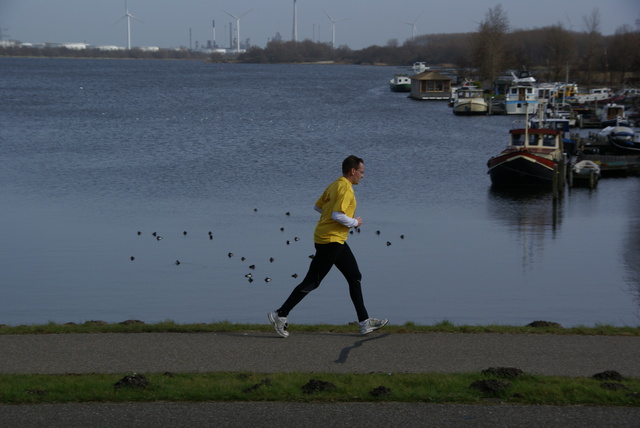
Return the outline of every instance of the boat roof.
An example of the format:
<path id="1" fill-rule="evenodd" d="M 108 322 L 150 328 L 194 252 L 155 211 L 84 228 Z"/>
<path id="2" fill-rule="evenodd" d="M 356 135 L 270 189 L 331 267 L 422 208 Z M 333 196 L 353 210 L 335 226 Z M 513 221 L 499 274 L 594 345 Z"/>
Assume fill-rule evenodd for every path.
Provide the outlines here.
<path id="1" fill-rule="evenodd" d="M 412 80 L 447 80 L 452 81 L 451 77 L 445 75 L 432 70 L 428 70 L 426 71 L 418 74 L 411 77 Z"/>
<path id="2" fill-rule="evenodd" d="M 545 128 L 520 128 L 516 129 L 510 129 L 509 132 L 511 134 L 526 134 L 524 133 L 533 134 L 538 134 L 557 135 L 561 134 L 561 131 Z"/>

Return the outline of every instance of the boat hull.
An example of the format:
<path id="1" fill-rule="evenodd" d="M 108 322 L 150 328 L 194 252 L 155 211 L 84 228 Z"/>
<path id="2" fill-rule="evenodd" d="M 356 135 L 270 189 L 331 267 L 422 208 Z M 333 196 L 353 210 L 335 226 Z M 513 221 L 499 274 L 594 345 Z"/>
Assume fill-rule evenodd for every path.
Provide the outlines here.
<path id="1" fill-rule="evenodd" d="M 537 113 L 538 104 L 537 99 L 534 101 L 517 101 L 505 100 L 506 115 L 524 115 L 528 114 L 532 115 Z"/>
<path id="2" fill-rule="evenodd" d="M 469 99 L 467 100 L 460 100 L 454 104 L 453 113 L 457 115 L 486 115 L 488 111 L 488 104 L 483 100 Z"/>
<path id="3" fill-rule="evenodd" d="M 392 78 L 389 83 L 391 92 L 411 92 L 411 79 L 407 75 L 403 74 L 396 74 L 393 79 Z"/>
<path id="4" fill-rule="evenodd" d="M 393 92 L 410 92 L 411 90 L 411 84 L 396 84 L 390 83 L 390 90 Z"/>
<path id="5" fill-rule="evenodd" d="M 556 161 L 538 156 L 528 151 L 517 151 L 491 158 L 488 162 L 488 172 L 493 186 L 514 186 L 535 187 L 546 186 L 550 187 L 553 183 L 554 177 L 556 173 L 555 168 L 558 164 Z"/>
<path id="6" fill-rule="evenodd" d="M 610 144 L 613 146 L 615 150 L 624 154 L 640 154 L 640 142 L 636 137 L 635 132 L 631 128 L 620 126 L 618 126 L 613 128 L 607 135 Z"/>
<path id="7" fill-rule="evenodd" d="M 601 127 L 604 128 L 610 127 L 617 126 L 629 127 L 629 123 L 626 119 L 622 120 L 616 119 L 609 119 L 601 122 Z"/>

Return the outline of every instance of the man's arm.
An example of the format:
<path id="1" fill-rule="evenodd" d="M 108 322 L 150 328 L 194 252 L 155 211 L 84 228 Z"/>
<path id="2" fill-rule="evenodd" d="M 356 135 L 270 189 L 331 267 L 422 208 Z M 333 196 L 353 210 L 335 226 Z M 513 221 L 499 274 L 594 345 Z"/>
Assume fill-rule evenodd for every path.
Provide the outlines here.
<path id="1" fill-rule="evenodd" d="M 342 212 L 334 211 L 332 214 L 332 219 L 337 222 L 347 227 L 359 227 L 362 223 L 361 217 L 352 218 L 348 216 Z"/>

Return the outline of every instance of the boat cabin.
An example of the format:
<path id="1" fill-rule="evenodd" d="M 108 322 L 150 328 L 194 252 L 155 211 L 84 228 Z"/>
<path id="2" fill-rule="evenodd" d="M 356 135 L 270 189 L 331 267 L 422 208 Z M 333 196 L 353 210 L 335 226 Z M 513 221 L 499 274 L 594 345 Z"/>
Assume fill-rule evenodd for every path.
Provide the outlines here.
<path id="1" fill-rule="evenodd" d="M 459 99 L 462 98 L 466 99 L 473 98 L 484 98 L 484 92 L 482 89 L 476 88 L 472 88 L 465 87 L 461 88 L 456 92 Z"/>
<path id="2" fill-rule="evenodd" d="M 434 71 L 426 70 L 428 71 L 411 76 L 411 91 L 410 98 L 418 100 L 449 100 L 451 92 L 451 83 L 452 79 L 450 77 Z"/>
<path id="3" fill-rule="evenodd" d="M 510 147 L 522 147 L 535 150 L 546 149 L 551 151 L 558 150 L 562 150 L 562 132 L 556 130 L 544 128 L 531 128 L 527 129 L 510 129 Z"/>
<path id="4" fill-rule="evenodd" d="M 516 114 L 520 115 L 527 114 L 534 114 L 537 112 L 538 104 L 538 92 L 536 87 L 526 84 L 521 85 L 515 85 L 510 87 L 505 97 L 506 110 L 507 114 Z"/>
<path id="5" fill-rule="evenodd" d="M 614 122 L 618 118 L 625 118 L 625 111 L 623 105 L 613 104 L 608 104 L 603 108 L 602 117 L 603 121 L 613 120 Z"/>

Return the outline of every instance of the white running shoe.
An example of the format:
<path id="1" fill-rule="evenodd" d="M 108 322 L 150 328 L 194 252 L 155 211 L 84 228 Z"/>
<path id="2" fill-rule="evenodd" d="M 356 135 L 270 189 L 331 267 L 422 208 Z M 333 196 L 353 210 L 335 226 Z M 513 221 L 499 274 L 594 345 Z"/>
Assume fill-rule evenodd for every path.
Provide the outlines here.
<path id="1" fill-rule="evenodd" d="M 375 318 L 368 318 L 368 319 L 359 323 L 360 334 L 365 335 L 387 325 L 389 319 L 384 319 L 380 320 Z"/>
<path id="2" fill-rule="evenodd" d="M 288 325 L 287 318 L 278 316 L 277 312 L 268 312 L 268 318 L 271 323 L 274 327 L 277 334 L 286 339 L 289 335 L 289 332 L 287 331 Z"/>

